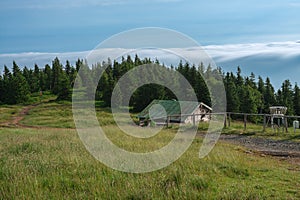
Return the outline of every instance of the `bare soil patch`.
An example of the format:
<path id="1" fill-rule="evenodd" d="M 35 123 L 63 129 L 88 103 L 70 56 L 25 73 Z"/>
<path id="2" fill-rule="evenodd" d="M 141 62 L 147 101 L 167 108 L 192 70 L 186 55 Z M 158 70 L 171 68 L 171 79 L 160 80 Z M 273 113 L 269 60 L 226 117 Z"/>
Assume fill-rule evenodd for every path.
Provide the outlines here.
<path id="1" fill-rule="evenodd" d="M 28 126 L 21 124 L 20 125 L 20 121 L 29 113 L 29 111 L 38 105 L 40 104 L 35 104 L 33 105 L 25 106 L 19 113 L 10 120 L 5 122 L 1 124 L 0 125 L 2 127 L 24 127 L 24 128 L 28 127 Z"/>
<path id="2" fill-rule="evenodd" d="M 258 154 L 262 156 L 271 156 L 276 157 L 282 160 L 286 160 L 291 163 L 299 166 L 300 168 L 300 143 L 286 140 L 276 140 L 264 138 L 250 136 L 240 135 L 221 135 L 220 138 L 223 141 L 228 142 L 246 147 L 249 151 L 248 153 L 254 153 Z"/>

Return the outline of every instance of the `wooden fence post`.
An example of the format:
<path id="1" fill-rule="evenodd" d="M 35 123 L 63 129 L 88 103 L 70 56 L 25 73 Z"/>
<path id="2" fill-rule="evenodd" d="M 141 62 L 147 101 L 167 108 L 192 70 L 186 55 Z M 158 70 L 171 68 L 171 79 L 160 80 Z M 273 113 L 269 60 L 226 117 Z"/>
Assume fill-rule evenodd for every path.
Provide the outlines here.
<path id="1" fill-rule="evenodd" d="M 224 113 L 224 128 L 228 127 L 227 126 L 227 113 Z"/>
<path id="2" fill-rule="evenodd" d="M 266 130 L 266 114 L 264 114 L 263 123 L 263 132 L 267 131 Z"/>
<path id="3" fill-rule="evenodd" d="M 287 117 L 284 117 L 285 123 L 284 121 L 286 132 L 287 134 L 288 132 L 288 122 Z"/>
<path id="4" fill-rule="evenodd" d="M 248 115 L 244 114 L 244 130 L 246 130 L 247 122 L 247 116 Z"/>
<path id="5" fill-rule="evenodd" d="M 169 126 L 170 120 L 170 116 L 167 116 L 167 129 Z"/>
<path id="6" fill-rule="evenodd" d="M 232 126 L 231 125 L 231 113 L 229 113 L 228 116 L 228 127 Z"/>

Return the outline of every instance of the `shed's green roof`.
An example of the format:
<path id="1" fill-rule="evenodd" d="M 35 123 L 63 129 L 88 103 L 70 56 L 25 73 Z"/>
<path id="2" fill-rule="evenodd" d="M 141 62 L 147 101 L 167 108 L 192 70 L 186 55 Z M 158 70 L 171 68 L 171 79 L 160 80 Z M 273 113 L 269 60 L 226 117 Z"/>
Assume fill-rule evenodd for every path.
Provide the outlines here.
<path id="1" fill-rule="evenodd" d="M 163 106 L 167 115 L 167 116 L 174 115 L 185 115 L 192 114 L 200 104 L 199 102 L 187 101 L 166 100 L 154 100 L 137 116 L 140 118 L 148 119 L 149 117 L 149 111 L 152 106 L 156 104 Z M 153 110 L 152 109 L 151 114 L 153 118 L 159 118 L 163 116 L 164 116 L 164 112 L 162 110 L 158 109 L 157 110 Z M 182 116 L 180 120 L 180 117 L 171 117 L 171 120 L 179 121 L 183 121 L 188 117 L 186 116 Z"/>

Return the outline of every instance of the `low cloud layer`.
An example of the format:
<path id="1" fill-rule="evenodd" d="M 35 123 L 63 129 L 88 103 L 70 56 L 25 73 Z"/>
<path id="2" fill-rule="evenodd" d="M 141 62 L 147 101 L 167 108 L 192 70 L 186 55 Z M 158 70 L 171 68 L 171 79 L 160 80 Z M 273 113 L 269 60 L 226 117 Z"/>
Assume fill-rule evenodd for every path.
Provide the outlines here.
<path id="1" fill-rule="evenodd" d="M 249 44 L 214 45 L 204 46 L 202 47 L 205 51 L 214 61 L 216 65 L 222 67 L 226 71 L 236 71 L 236 66 L 241 66 L 245 76 L 252 72 L 263 77 L 270 77 L 275 86 L 278 88 L 284 79 L 289 79 L 293 82 L 300 82 L 299 78 L 300 72 L 300 41 L 296 42 L 257 43 Z M 87 51 L 83 52 L 55 53 L 30 53 L 8 54 L 0 54 L 0 60 L 1 71 L 2 73 L 4 64 L 10 68 L 14 59 L 19 66 L 33 67 L 35 63 L 42 67 L 46 64 L 50 64 L 53 59 L 57 56 L 64 64 L 67 59 L 73 63 L 79 58 L 85 58 L 90 52 Z M 179 63 L 180 57 L 172 55 L 172 49 L 163 52 L 155 50 L 137 51 L 132 50 L 132 54 L 136 53 L 141 57 L 149 57 L 153 59 L 157 58 L 164 63 L 168 65 L 172 64 L 175 65 Z M 180 55 L 187 55 L 191 58 L 197 58 L 201 52 L 197 46 L 196 48 L 176 49 L 176 52 Z M 122 48 L 117 50 L 107 49 L 102 52 L 101 58 L 112 57 L 111 52 L 123 52 Z"/>
<path id="2" fill-rule="evenodd" d="M 241 44 L 227 45 L 218 46 L 218 45 L 212 46 L 214 45 L 204 47 L 204 48 L 209 54 L 220 62 L 233 60 L 242 58 L 246 57 L 257 56 L 278 56 L 282 58 L 287 58 L 287 59 L 292 57 L 299 56 L 300 54 L 300 41 L 297 42 L 265 43 Z"/>

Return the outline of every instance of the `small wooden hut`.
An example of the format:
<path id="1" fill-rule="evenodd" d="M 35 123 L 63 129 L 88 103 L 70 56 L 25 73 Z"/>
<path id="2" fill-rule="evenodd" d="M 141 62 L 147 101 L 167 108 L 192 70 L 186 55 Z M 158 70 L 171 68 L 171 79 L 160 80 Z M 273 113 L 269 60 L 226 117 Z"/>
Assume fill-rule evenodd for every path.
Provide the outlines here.
<path id="1" fill-rule="evenodd" d="M 184 101 L 168 100 L 154 100 L 138 115 L 139 121 L 141 126 L 145 126 L 151 123 L 158 125 L 164 125 L 167 123 L 182 123 L 186 124 L 191 123 L 196 123 L 200 121 L 210 121 L 210 115 L 208 114 L 212 112 L 212 108 L 205 104 L 201 102 Z M 156 105 L 162 106 L 163 109 L 150 109 Z"/>

